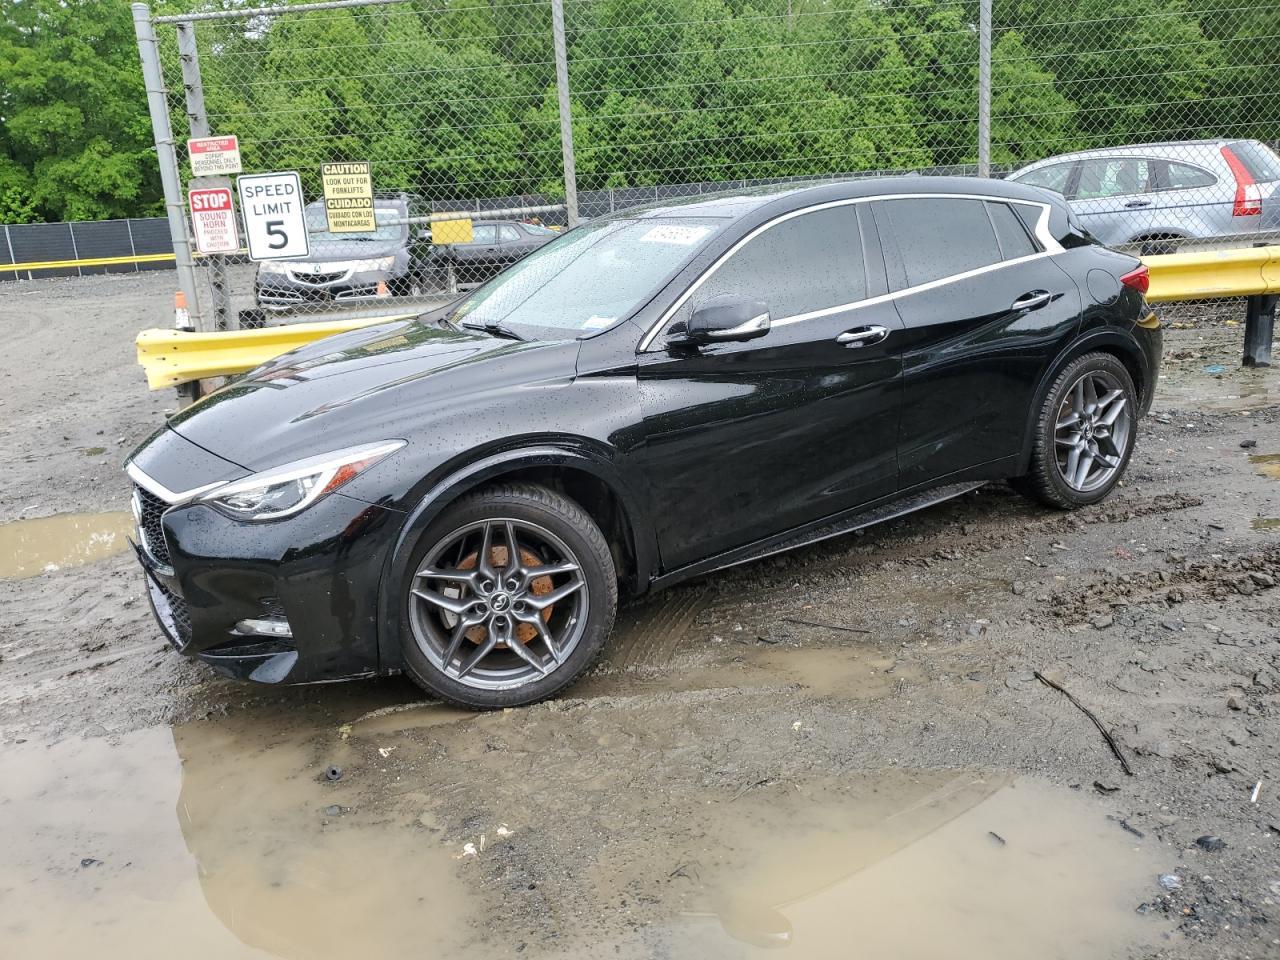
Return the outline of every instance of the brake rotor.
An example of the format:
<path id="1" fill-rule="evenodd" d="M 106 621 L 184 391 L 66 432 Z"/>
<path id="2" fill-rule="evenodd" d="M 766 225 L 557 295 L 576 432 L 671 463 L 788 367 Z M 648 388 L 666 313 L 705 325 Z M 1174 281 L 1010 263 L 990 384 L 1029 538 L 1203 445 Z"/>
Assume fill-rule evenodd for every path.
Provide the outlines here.
<path id="1" fill-rule="evenodd" d="M 505 571 L 508 565 L 509 555 L 508 547 L 504 545 L 493 545 L 490 549 L 490 565 L 494 570 Z M 553 590 L 554 586 L 551 576 L 542 576 L 531 580 L 529 591 L 535 596 L 544 596 Z M 527 644 L 538 636 L 536 628 L 529 623 L 517 622 L 514 636 L 523 644 Z M 466 630 L 465 635 L 468 640 L 477 645 L 486 640 L 487 628 L 481 624 Z M 540 559 L 526 548 L 521 548 L 520 553 L 521 565 L 529 570 L 541 565 Z M 459 570 L 470 570 L 476 567 L 478 559 L 478 552 L 472 552 L 457 565 Z M 549 622 L 554 608 L 553 604 L 542 612 L 543 622 Z"/>

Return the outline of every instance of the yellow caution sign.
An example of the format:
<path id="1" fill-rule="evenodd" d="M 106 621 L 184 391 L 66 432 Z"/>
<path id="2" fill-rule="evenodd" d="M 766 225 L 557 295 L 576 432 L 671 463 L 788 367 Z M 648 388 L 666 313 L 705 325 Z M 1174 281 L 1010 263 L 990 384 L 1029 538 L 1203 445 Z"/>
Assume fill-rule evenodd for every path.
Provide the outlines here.
<path id="1" fill-rule="evenodd" d="M 469 217 L 458 213 L 459 219 L 455 219 L 435 221 L 431 224 L 432 240 L 433 245 L 463 244 L 469 244 L 473 242 L 473 222 Z"/>
<path id="2" fill-rule="evenodd" d="M 324 200 L 329 233 L 373 232 L 377 227 L 375 216 L 371 166 L 370 162 L 323 163 L 321 169 Z"/>

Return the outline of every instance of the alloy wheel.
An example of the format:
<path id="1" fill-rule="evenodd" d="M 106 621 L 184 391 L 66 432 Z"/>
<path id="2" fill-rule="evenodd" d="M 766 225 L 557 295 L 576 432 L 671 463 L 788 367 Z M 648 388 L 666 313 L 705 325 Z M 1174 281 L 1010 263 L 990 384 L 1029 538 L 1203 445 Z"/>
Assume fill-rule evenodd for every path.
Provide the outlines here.
<path id="1" fill-rule="evenodd" d="M 409 601 L 409 620 L 415 642 L 430 662 L 448 678 L 479 689 L 506 689 L 537 681 L 560 667 L 578 645 L 586 626 L 590 598 L 581 563 L 564 541 L 542 526 L 518 519 L 492 519 L 469 524 L 443 537 L 427 552 L 412 579 Z"/>
<path id="2" fill-rule="evenodd" d="M 1132 424 L 1128 399 L 1119 379 L 1110 372 L 1094 370 L 1084 373 L 1067 392 L 1059 409 L 1055 432 L 1056 459 L 1060 477 L 1071 489 L 1083 493 L 1095 491 L 1109 484 L 1123 466 Z"/>

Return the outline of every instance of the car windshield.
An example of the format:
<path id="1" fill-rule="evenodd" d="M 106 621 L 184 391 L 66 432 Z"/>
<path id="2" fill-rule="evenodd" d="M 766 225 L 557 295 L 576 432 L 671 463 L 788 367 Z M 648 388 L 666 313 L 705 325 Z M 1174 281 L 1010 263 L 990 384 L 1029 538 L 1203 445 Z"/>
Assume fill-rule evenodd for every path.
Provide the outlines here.
<path id="1" fill-rule="evenodd" d="M 401 210 L 386 207 L 375 208 L 376 231 L 332 233 L 328 230 L 327 218 L 323 207 L 309 207 L 306 212 L 308 232 L 312 245 L 318 245 L 354 241 L 362 241 L 386 243 L 400 241 L 405 237 L 407 228 L 405 224 L 385 222 L 405 219 L 405 213 Z"/>
<path id="2" fill-rule="evenodd" d="M 726 220 L 673 218 L 669 219 L 615 220 L 582 225 L 526 257 L 473 293 L 452 313 L 453 322 L 476 326 L 495 325 L 518 328 L 526 335 L 536 336 L 540 330 L 550 335 L 576 335 L 601 330 L 630 315 L 653 295 L 659 284 L 710 241 Z"/>

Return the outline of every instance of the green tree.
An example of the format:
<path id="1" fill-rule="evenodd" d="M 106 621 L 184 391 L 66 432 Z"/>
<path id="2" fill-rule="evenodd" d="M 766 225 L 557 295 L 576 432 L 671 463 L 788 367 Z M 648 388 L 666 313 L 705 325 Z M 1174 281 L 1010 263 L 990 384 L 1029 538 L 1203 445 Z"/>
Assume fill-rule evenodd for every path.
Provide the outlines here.
<path id="1" fill-rule="evenodd" d="M 0 0 L 0 218 L 103 219 L 159 212 L 161 194 L 154 149 L 127 0 Z"/>

